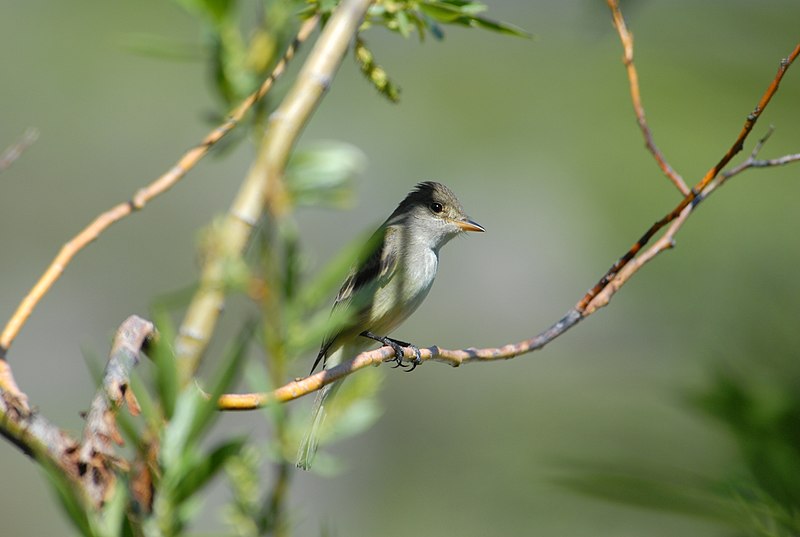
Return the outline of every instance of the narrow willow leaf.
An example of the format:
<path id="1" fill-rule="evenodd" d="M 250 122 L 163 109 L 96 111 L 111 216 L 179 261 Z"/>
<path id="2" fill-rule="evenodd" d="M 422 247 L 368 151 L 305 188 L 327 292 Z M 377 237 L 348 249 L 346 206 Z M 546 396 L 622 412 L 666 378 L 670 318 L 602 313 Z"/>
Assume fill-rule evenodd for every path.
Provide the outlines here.
<path id="1" fill-rule="evenodd" d="M 56 490 L 56 495 L 64 511 L 72 522 L 84 536 L 93 537 L 95 534 L 91 526 L 89 518 L 90 508 L 86 503 L 81 493 L 74 484 L 70 482 L 64 474 L 63 470 L 45 460 L 42 465 L 44 473 L 51 485 Z"/>
<path id="2" fill-rule="evenodd" d="M 471 25 L 472 26 L 478 27 L 503 34 L 517 37 L 528 38 L 533 38 L 532 34 L 514 25 L 507 23 L 492 20 L 481 17 L 470 17 Z"/>
<path id="3" fill-rule="evenodd" d="M 166 419 L 171 419 L 175 411 L 175 407 L 179 391 L 179 374 L 177 361 L 173 350 L 170 345 L 175 339 L 176 334 L 173 324 L 166 312 L 160 308 L 155 308 L 152 313 L 159 336 L 158 340 L 151 344 L 148 353 L 155 364 L 155 379 L 158 396 Z"/>
<path id="4" fill-rule="evenodd" d="M 453 22 L 464 16 L 464 14 L 458 7 L 442 2 L 424 2 L 419 5 L 419 9 L 428 16 L 440 22 L 447 23 Z"/>
<path id="5" fill-rule="evenodd" d="M 233 439 L 220 444 L 208 454 L 198 459 L 194 465 L 186 467 L 182 480 L 176 486 L 173 497 L 176 503 L 181 503 L 204 487 L 209 481 L 219 473 L 225 463 L 233 456 L 239 453 L 245 443 L 244 439 Z"/>
<path id="6" fill-rule="evenodd" d="M 217 401 L 220 395 L 229 389 L 236 375 L 240 370 L 246 354 L 247 348 L 252 338 L 255 326 L 248 322 L 236 337 L 225 354 L 221 365 L 212 378 L 216 379 L 208 393 L 208 398 L 203 397 L 197 400 L 197 408 L 192 417 L 186 439 L 187 443 L 193 443 L 199 439 L 219 414 L 217 407 Z M 195 386 L 189 386 L 188 390 L 196 391 Z"/>
<path id="7" fill-rule="evenodd" d="M 126 518 L 126 509 L 129 504 L 128 486 L 125 480 L 118 479 L 110 498 L 104 505 L 101 512 L 93 515 L 90 519 L 96 535 L 106 537 L 116 537 L 122 535 Z"/>

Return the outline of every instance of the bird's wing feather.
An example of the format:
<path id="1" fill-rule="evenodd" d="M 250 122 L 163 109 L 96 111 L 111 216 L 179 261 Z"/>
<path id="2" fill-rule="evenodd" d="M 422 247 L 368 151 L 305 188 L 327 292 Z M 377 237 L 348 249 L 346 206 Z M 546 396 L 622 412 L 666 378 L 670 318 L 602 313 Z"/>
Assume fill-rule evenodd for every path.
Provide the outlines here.
<path id="1" fill-rule="evenodd" d="M 353 303 L 355 297 L 363 298 L 363 302 L 357 299 L 355 307 L 359 310 L 353 312 L 353 319 L 350 324 L 325 337 L 311 371 L 314 371 L 321 361 L 325 367 L 325 360 L 331 348 L 339 335 L 359 325 L 359 316 L 367 315 L 371 307 L 371 300 L 375 288 L 390 279 L 397 267 L 398 251 L 396 244 L 399 239 L 397 228 L 391 226 L 379 228 L 368 242 L 376 245 L 372 253 L 359 264 L 351 268 L 343 284 L 336 297 L 333 307 L 333 311 L 343 308 L 349 308 Z"/>

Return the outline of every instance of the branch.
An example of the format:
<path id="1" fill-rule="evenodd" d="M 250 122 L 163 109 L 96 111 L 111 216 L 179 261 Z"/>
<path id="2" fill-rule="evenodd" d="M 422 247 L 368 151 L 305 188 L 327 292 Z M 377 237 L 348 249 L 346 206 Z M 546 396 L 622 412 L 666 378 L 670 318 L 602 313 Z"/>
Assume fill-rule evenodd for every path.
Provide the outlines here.
<path id="1" fill-rule="evenodd" d="M 291 151 L 301 131 L 327 90 L 340 63 L 372 0 L 343 0 L 329 19 L 298 76 L 297 80 L 278 108 L 271 115 L 255 161 L 241 187 L 220 228 L 219 251 L 209 258 L 202 271 L 199 287 L 188 308 L 176 339 L 175 350 L 181 367 L 183 383 L 188 383 L 198 368 L 202 355 L 209 342 L 224 302 L 224 274 L 229 263 L 242 255 L 254 228 L 266 206 L 273 215 L 280 216 L 287 210 L 288 202 L 283 181 L 283 173 Z"/>
<path id="2" fill-rule="evenodd" d="M 772 159 L 761 160 L 756 158 L 765 144 L 774 131 L 774 127 L 770 127 L 766 134 L 758 141 L 748 158 L 738 165 L 731 169 L 720 174 L 716 181 L 711 184 L 703 194 L 703 198 L 707 197 L 710 192 L 721 186 L 730 178 L 750 168 L 759 168 L 781 166 L 795 162 L 800 160 L 800 154 L 792 154 Z"/>
<path id="3" fill-rule="evenodd" d="M 789 56 L 781 61 L 778 72 L 754 109 L 747 117 L 743 127 L 733 144 L 723 156 L 705 175 L 680 202 L 674 209 L 650 227 L 632 247 L 616 262 L 612 266 L 593 288 L 589 290 L 577 304 L 576 309 L 587 314 L 606 304 L 601 300 L 592 306 L 592 302 L 620 272 L 642 249 L 656 233 L 680 216 L 687 207 L 691 208 L 699 195 L 742 148 L 745 140 L 752 130 L 756 122 L 776 92 L 785 72 L 800 53 L 800 44 L 798 44 Z"/>
<path id="4" fill-rule="evenodd" d="M 646 146 L 663 172 L 673 183 L 684 196 L 688 195 L 690 191 L 680 174 L 672 168 L 656 145 L 651 131 L 647 123 L 639 89 L 638 75 L 633 58 L 633 36 L 628 30 L 617 0 L 607 0 L 608 5 L 612 12 L 612 19 L 623 46 L 624 53 L 623 60 L 629 80 L 631 97 L 638 124 L 643 135 Z"/>
<path id="5" fill-rule="evenodd" d="M 641 268 L 662 252 L 674 247 L 674 237 L 700 202 L 715 188 L 712 180 L 719 175 L 721 170 L 741 148 L 758 118 L 774 95 L 785 72 L 800 53 L 799 43 L 790 55 L 782 61 L 775 77 L 763 95 L 754 111 L 748 117 L 741 132 L 731 147 L 722 158 L 672 211 L 648 229 L 642 237 L 567 314 L 545 331 L 530 339 L 496 348 L 449 350 L 432 347 L 421 349 L 422 361 L 435 360 L 457 366 L 463 363 L 508 359 L 540 349 L 553 340 L 608 303 L 616 292 Z M 270 393 L 225 394 L 218 399 L 219 410 L 249 410 L 270 404 L 287 402 L 317 390 L 365 367 L 378 365 L 394 357 L 391 347 L 382 347 L 375 350 L 361 353 L 352 360 L 301 379 L 296 379 Z M 749 160 L 726 173 L 729 177 L 749 168 L 781 165 L 800 160 L 800 155 L 789 155 L 768 161 L 759 161 L 754 158 L 765 141 L 766 137 L 758 143 Z M 646 250 L 642 250 L 653 236 L 669 224 L 668 228 L 662 237 Z M 405 357 L 412 358 L 414 353 L 407 349 Z"/>
<path id="6" fill-rule="evenodd" d="M 287 402 L 308 394 L 366 367 L 377 366 L 386 361 L 394 361 L 394 350 L 390 347 L 387 346 L 361 353 L 351 360 L 301 379 L 297 379 L 269 393 L 225 394 L 218 399 L 219 410 L 250 410 L 269 404 Z M 496 348 L 449 350 L 434 346 L 420 349 L 420 357 L 422 361 L 437 361 L 457 367 L 465 363 L 490 361 L 510 359 L 542 348 L 548 343 L 582 320 L 581 314 L 572 308 L 567 314 L 545 331 L 530 339 Z M 414 358 L 416 354 L 410 349 L 405 349 L 405 358 Z"/>
<path id="7" fill-rule="evenodd" d="M 57 476 L 76 488 L 87 501 L 96 506 L 101 505 L 115 482 L 113 467 L 117 464 L 111 442 L 121 443 L 121 438 L 116 428 L 114 415 L 117 409 L 125 400 L 133 414 L 139 408 L 128 388 L 128 380 L 131 369 L 136 365 L 142 345 L 154 335 L 153 324 L 133 315 L 123 323 L 115 336 L 101 389 L 93 400 L 87 419 L 82 445 L 39 413 L 28 409 L 27 405 L 21 406 L 16 396 L 0 387 L 0 433 L 25 453 L 47 468 L 54 468 Z"/>
<path id="8" fill-rule="evenodd" d="M 275 68 L 259 89 L 243 101 L 229 116 L 226 121 L 208 133 L 200 143 L 185 153 L 173 167 L 147 186 L 136 192 L 132 200 L 119 204 L 96 217 L 90 224 L 63 246 L 45 272 L 21 302 L 0 335 L 0 359 L 4 358 L 8 350 L 35 307 L 58 279 L 76 254 L 100 236 L 107 228 L 134 212 L 143 209 L 148 202 L 170 189 L 209 152 L 212 147 L 237 126 L 250 108 L 270 90 L 274 82 L 283 72 L 299 46 L 310 34 L 316 26 L 318 18 L 314 17 L 306 21 L 302 26 L 297 36 Z M 0 387 L 13 392 L 15 388 L 12 377 L 0 373 Z"/>
<path id="9" fill-rule="evenodd" d="M 28 148 L 38 139 L 39 134 L 37 130 L 31 128 L 26 131 L 18 142 L 6 148 L 0 155 L 0 173 L 1 173 L 10 167 L 22 154 Z"/>
<path id="10" fill-rule="evenodd" d="M 21 406 L 15 394 L 11 394 L 0 387 L 0 433 L 27 455 L 44 465 L 54 466 L 62 470 L 64 475 L 74 480 L 78 477 L 77 466 L 73 463 L 78 443 L 66 433 L 50 422 L 43 416 L 35 411 L 30 411 L 27 406 Z"/>
<path id="11" fill-rule="evenodd" d="M 82 445 L 78 453 L 78 461 L 81 479 L 84 487 L 93 504 L 97 506 L 102 505 L 113 488 L 116 481 L 115 467 L 121 467 L 128 470 L 115 455 L 113 444 L 122 445 L 123 441 L 116 426 L 116 413 L 121 404 L 126 403 L 131 414 L 138 415 L 139 407 L 134 395 L 129 388 L 129 380 L 132 369 L 138 364 L 140 352 L 146 342 L 157 335 L 152 323 L 137 316 L 131 316 L 122 323 L 115 336 L 101 386 L 94 398 L 86 418 Z"/>

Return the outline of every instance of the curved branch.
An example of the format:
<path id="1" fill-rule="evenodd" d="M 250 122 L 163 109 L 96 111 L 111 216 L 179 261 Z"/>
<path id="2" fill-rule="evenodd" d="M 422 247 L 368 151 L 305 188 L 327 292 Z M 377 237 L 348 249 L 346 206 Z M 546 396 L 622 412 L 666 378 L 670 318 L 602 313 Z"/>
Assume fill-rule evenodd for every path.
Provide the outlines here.
<path id="1" fill-rule="evenodd" d="M 283 403 L 302 397 L 368 366 L 377 366 L 386 361 L 394 361 L 394 350 L 390 347 L 387 346 L 361 353 L 351 360 L 301 379 L 297 379 L 269 393 L 231 394 L 222 395 L 218 401 L 219 410 L 250 410 L 274 403 Z M 434 346 L 420 349 L 420 360 L 442 362 L 457 367 L 465 363 L 511 359 L 517 356 L 538 350 L 579 322 L 583 318 L 577 310 L 571 309 L 567 314 L 545 331 L 534 337 L 517 343 L 495 348 L 448 350 Z M 405 348 L 405 358 L 414 358 L 415 354 L 411 349 Z"/>
<path id="2" fill-rule="evenodd" d="M 280 216 L 288 207 L 282 176 L 289 154 L 305 124 L 326 92 L 340 63 L 372 0 L 344 0 L 329 19 L 298 76 L 297 80 L 275 112 L 271 115 L 256 158 L 222 224 L 219 233 L 219 251 L 210 257 L 203 269 L 199 286 L 188 308 L 176 339 L 175 350 L 181 367 L 183 384 L 188 383 L 198 367 L 203 353 L 209 342 L 224 303 L 225 293 L 223 282 L 226 269 L 231 260 L 239 258 L 246 247 L 254 227 L 262 215 L 265 205 L 272 214 Z"/>
<path id="3" fill-rule="evenodd" d="M 608 303 L 616 292 L 641 268 L 661 253 L 673 247 L 676 235 L 698 204 L 720 184 L 711 182 L 719 174 L 724 180 L 749 168 L 777 166 L 800 160 L 800 155 L 789 155 L 775 159 L 762 161 L 755 158 L 769 135 L 761 139 L 748 160 L 721 176 L 720 171 L 740 149 L 759 116 L 775 93 L 786 70 L 800 53 L 799 44 L 790 55 L 782 61 L 778 72 L 753 113 L 749 115 L 742 130 L 731 148 L 678 205 L 675 209 L 651 227 L 643 236 L 567 314 L 545 331 L 534 337 L 517 343 L 495 348 L 451 350 L 441 349 L 436 346 L 420 349 L 422 361 L 435 360 L 456 366 L 466 363 L 507 359 L 538 350 Z M 219 410 L 250 410 L 269 404 L 283 403 L 302 397 L 368 366 L 376 366 L 394 357 L 394 351 L 389 346 L 358 354 L 353 360 L 303 378 L 294 380 L 269 393 L 225 394 L 218 399 Z M 670 224 L 663 236 L 646 250 L 642 250 L 648 241 L 667 224 Z M 405 357 L 414 358 L 413 353 L 407 348 Z"/>
<path id="4" fill-rule="evenodd" d="M 314 17 L 306 21 L 302 26 L 297 36 L 268 78 L 264 81 L 259 89 L 248 97 L 235 109 L 231 112 L 226 121 L 208 133 L 200 143 L 186 152 L 173 167 L 147 186 L 137 191 L 131 200 L 119 204 L 96 217 L 89 225 L 64 245 L 41 277 L 21 302 L 0 335 L 0 358 L 4 357 L 19 332 L 36 306 L 62 274 L 74 256 L 112 225 L 134 212 L 143 209 L 148 202 L 170 189 L 209 152 L 212 147 L 237 126 L 249 109 L 269 91 L 277 78 L 284 72 L 288 63 L 294 55 L 298 47 L 310 34 L 316 26 L 318 18 Z M 0 387 L 14 392 L 13 380 L 0 375 Z"/>

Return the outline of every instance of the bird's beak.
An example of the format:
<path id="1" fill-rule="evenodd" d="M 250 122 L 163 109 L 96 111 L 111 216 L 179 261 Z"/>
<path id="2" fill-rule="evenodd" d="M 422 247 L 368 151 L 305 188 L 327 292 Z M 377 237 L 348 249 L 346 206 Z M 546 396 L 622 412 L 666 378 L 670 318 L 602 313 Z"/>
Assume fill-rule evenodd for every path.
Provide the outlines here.
<path id="1" fill-rule="evenodd" d="M 468 219 L 464 219 L 455 223 L 464 231 L 480 232 L 484 232 L 486 230 L 482 226 L 477 223 L 473 221 Z"/>

